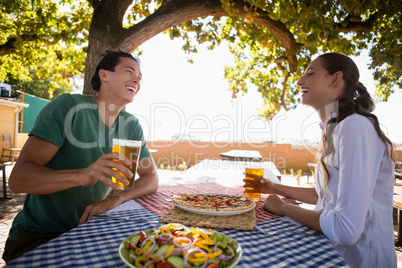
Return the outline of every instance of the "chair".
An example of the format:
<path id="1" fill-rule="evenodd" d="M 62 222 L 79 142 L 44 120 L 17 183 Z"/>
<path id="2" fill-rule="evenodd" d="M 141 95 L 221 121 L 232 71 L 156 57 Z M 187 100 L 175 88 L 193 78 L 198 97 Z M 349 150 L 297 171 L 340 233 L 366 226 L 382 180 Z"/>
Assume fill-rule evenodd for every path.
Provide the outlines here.
<path id="1" fill-rule="evenodd" d="M 8 158 L 9 161 L 10 159 L 12 163 L 14 163 L 15 158 L 19 157 L 18 156 L 17 152 L 19 152 L 22 150 L 19 148 L 13 148 L 12 137 L 11 135 L 2 134 L 3 138 L 3 146 L 1 158 Z M 8 147 L 7 145 L 8 143 Z"/>
<path id="2" fill-rule="evenodd" d="M 2 171 L 3 187 L 3 197 L 1 198 L 0 199 L 11 199 L 11 197 L 7 197 L 7 193 L 6 176 L 6 169 L 5 169 L 7 165 L 8 164 L 2 163 L 0 161 L 0 171 Z"/>
<path id="3" fill-rule="evenodd" d="M 315 169 L 317 165 L 316 163 L 307 163 L 308 170 L 307 175 L 307 183 L 309 183 L 309 178 L 311 172 L 314 178 L 315 176 Z"/>

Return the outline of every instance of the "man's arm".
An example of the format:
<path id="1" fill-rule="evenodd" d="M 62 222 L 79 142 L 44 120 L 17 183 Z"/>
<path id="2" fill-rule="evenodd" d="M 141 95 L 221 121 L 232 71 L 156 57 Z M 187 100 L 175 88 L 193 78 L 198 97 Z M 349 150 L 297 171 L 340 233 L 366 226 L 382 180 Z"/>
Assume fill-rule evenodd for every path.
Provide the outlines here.
<path id="1" fill-rule="evenodd" d="M 117 178 L 122 182 L 127 181 L 116 171 L 111 168 L 116 168 L 128 176 L 132 173 L 119 162 L 113 160 L 114 158 L 118 159 L 120 155 L 116 153 L 105 154 L 88 167 L 83 169 L 71 170 L 53 170 L 45 166 L 55 155 L 59 149 L 56 145 L 44 139 L 31 135 L 24 146 L 10 176 L 9 183 L 9 187 L 14 193 L 43 194 L 50 194 L 74 187 L 79 186 L 90 186 L 95 184 L 97 180 L 101 181 L 106 184 L 116 189 L 121 189 L 118 185 L 113 183 L 106 175 L 110 175 Z M 125 159 L 126 163 L 130 163 L 128 159 Z"/>
<path id="2" fill-rule="evenodd" d="M 155 192 L 158 188 L 159 183 L 157 171 L 152 157 L 148 157 L 140 161 L 137 170 L 139 177 L 134 183 L 134 187 L 129 190 L 123 190 L 109 195 L 105 200 L 92 204 L 88 205 L 83 214 L 80 220 L 80 225 L 92 219 L 92 215 L 99 215 L 131 199 Z"/>

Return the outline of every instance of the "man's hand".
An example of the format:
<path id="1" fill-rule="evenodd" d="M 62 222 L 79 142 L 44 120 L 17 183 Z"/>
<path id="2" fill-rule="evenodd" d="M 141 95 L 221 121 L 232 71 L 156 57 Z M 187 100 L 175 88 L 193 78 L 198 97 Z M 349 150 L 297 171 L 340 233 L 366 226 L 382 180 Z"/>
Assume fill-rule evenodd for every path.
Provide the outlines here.
<path id="1" fill-rule="evenodd" d="M 109 195 L 105 200 L 92 204 L 88 205 L 83 214 L 80 220 L 80 224 L 84 223 L 92 219 L 92 215 L 99 215 L 131 199 L 155 192 L 158 188 L 158 176 L 156 168 L 152 157 L 148 157 L 139 161 L 137 171 L 139 177 L 134 183 L 134 187 L 131 189 L 127 189 L 114 194 Z"/>
<path id="2" fill-rule="evenodd" d="M 100 215 L 119 205 L 123 203 L 123 199 L 120 194 L 111 194 L 103 200 L 99 202 L 92 204 L 88 205 L 85 210 L 80 220 L 80 224 L 82 224 L 90 220 L 91 220 L 93 215 Z"/>
<path id="3" fill-rule="evenodd" d="M 117 190 L 121 187 L 114 183 L 106 176 L 108 175 L 114 177 L 125 185 L 128 185 L 129 182 L 117 171 L 119 171 L 125 175 L 130 178 L 134 176 L 129 169 L 122 164 L 130 165 L 130 161 L 126 157 L 116 152 L 112 152 L 114 153 L 109 153 L 102 156 L 91 165 L 88 167 L 77 171 L 79 177 L 81 177 L 82 186 L 91 186 L 95 184 L 98 180 L 111 187 Z M 115 160 L 119 158 L 119 161 Z"/>

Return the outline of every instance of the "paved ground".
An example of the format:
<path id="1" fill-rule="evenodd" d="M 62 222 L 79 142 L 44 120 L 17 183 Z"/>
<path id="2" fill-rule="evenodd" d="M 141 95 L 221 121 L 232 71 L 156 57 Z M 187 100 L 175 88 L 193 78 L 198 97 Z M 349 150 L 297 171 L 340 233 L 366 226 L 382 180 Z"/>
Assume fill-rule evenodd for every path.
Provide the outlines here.
<path id="1" fill-rule="evenodd" d="M 0 267 L 5 266 L 5 263 L 1 256 L 2 256 L 4 249 L 4 245 L 7 238 L 10 227 L 11 227 L 12 221 L 15 216 L 22 208 L 23 203 L 25 199 L 25 195 L 18 195 L 12 194 L 7 187 L 8 192 L 6 196 L 13 198 L 9 199 L 1 199 L 0 202 Z M 6 166 L 7 179 L 8 178 L 13 166 Z M 0 183 L 0 187 L 1 197 L 3 197 L 3 188 L 2 177 Z"/>
<path id="2" fill-rule="evenodd" d="M 9 190 L 8 196 L 13 198 L 5 200 L 0 200 L 0 267 L 4 267 L 5 263 L 1 257 L 3 253 L 4 249 L 4 245 L 8 235 L 8 232 L 11 226 L 12 221 L 15 216 L 22 208 L 23 203 L 26 195 L 20 195 L 12 194 Z M 297 177 L 293 176 L 282 176 L 282 183 L 289 185 L 298 185 Z M 314 186 L 314 180 L 310 176 L 309 180 L 306 176 L 302 176 L 299 182 L 301 186 Z M 159 172 L 161 183 L 165 180 L 169 179 L 174 176 L 175 172 L 165 172 Z M 398 267 L 402 267 L 402 247 L 399 245 L 396 246 L 396 251 L 398 259 Z M 398 183 L 395 187 L 395 195 L 402 195 L 402 181 L 398 181 Z M 12 169 L 12 166 L 6 167 L 7 177 L 8 177 Z M 2 197 L 2 180 L 0 180 L 0 194 Z"/>

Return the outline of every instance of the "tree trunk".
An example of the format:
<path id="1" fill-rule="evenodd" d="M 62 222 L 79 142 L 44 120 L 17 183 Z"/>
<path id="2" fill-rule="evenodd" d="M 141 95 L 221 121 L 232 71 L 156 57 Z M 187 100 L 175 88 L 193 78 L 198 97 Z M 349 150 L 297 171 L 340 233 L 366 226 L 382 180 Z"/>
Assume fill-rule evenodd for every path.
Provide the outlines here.
<path id="1" fill-rule="evenodd" d="M 123 17 L 132 0 L 111 0 L 107 1 L 92 1 L 94 2 L 93 6 L 94 10 L 89 32 L 88 48 L 86 62 L 84 80 L 84 87 L 83 94 L 96 95 L 97 92 L 92 89 L 91 82 L 92 77 L 101 58 L 102 53 L 107 49 L 118 49 L 123 41 L 124 31 L 125 30 L 122 26 Z"/>
<path id="2" fill-rule="evenodd" d="M 122 27 L 123 18 L 126 11 L 132 0 L 106 0 L 102 1 L 93 1 L 94 9 L 94 13 L 90 27 L 89 34 L 89 41 L 84 82 L 84 94 L 94 94 L 90 82 L 100 58 L 101 53 L 106 49 L 120 49 L 130 53 L 151 38 L 164 31 L 172 27 L 194 19 L 210 16 L 218 17 L 230 15 L 224 9 L 220 0 L 165 0 L 159 8 L 151 15 L 137 24 L 127 29 Z M 295 70 L 297 67 L 297 60 L 296 55 L 300 50 L 302 46 L 296 42 L 293 36 L 282 22 L 273 20 L 268 15 L 268 13 L 262 10 L 258 10 L 258 16 L 254 18 L 255 23 L 268 28 L 280 41 L 287 52 L 290 70 Z M 244 6 L 251 7 L 248 1 L 235 1 L 238 12 L 232 15 L 241 18 L 247 18 L 248 12 L 244 11 Z"/>
<path id="3" fill-rule="evenodd" d="M 133 51 L 148 40 L 160 33 L 174 26 L 200 17 L 213 16 L 226 16 L 228 15 L 223 9 L 219 0 L 210 0 L 196 1 L 180 0 L 164 1 L 160 8 L 151 15 L 142 21 L 128 29 L 122 27 L 123 16 L 119 14 L 124 14 L 132 0 L 121 0 L 117 1 L 104 1 L 96 2 L 94 9 L 94 13 L 90 27 L 89 34 L 89 40 L 84 81 L 84 94 L 88 94 L 95 95 L 96 91 L 92 90 L 90 82 L 100 58 L 100 56 L 105 49 L 121 49 L 129 53 Z M 123 1 L 125 5 L 121 5 Z"/>

